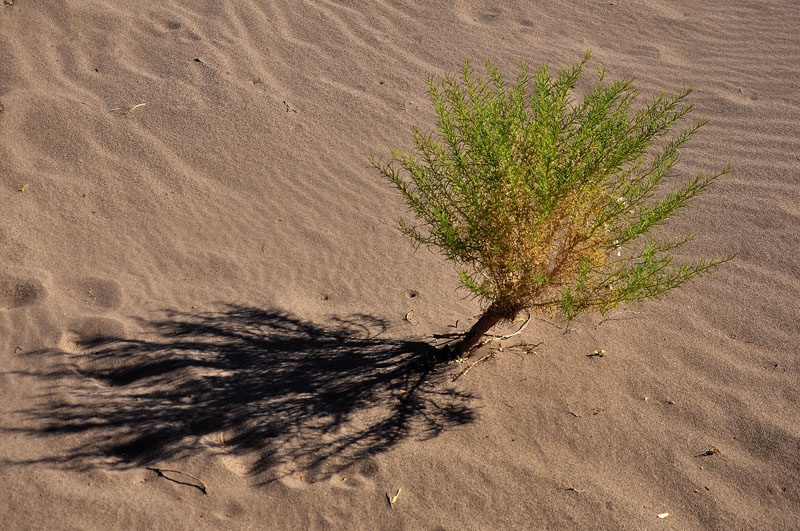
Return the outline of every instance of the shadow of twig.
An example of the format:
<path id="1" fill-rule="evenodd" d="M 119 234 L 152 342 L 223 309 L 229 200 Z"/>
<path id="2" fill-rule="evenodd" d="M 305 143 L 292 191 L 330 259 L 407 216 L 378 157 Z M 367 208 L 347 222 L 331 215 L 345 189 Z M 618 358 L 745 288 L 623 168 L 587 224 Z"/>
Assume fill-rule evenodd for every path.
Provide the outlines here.
<path id="1" fill-rule="evenodd" d="M 435 348 L 425 343 L 381 338 L 387 323 L 363 314 L 346 319 L 334 319 L 324 326 L 306 322 L 281 312 L 234 306 L 219 312 L 196 314 L 171 312 L 162 320 L 142 324 L 156 335 L 153 340 L 101 339 L 82 343 L 82 352 L 69 357 L 65 365 L 36 376 L 51 379 L 51 404 L 25 411 L 30 423 L 26 431 L 54 435 L 76 433 L 87 434 L 89 442 L 46 460 L 77 467 L 94 466 L 100 460 L 120 468 L 145 466 L 191 454 L 202 448 L 253 457 L 252 474 L 267 473 L 267 481 L 286 471 L 303 470 L 330 473 L 362 457 L 386 450 L 405 438 L 429 439 L 449 427 L 469 422 L 475 417 L 469 405 L 471 397 L 448 386 L 442 367 L 434 363 Z"/>

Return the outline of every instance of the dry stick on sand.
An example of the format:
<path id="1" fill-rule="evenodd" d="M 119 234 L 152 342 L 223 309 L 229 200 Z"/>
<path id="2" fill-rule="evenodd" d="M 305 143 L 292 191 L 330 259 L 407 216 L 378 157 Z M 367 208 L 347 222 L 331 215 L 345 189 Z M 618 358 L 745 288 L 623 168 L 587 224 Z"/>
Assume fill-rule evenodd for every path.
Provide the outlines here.
<path id="1" fill-rule="evenodd" d="M 526 320 L 517 331 L 511 334 L 500 336 L 491 336 L 480 344 L 478 348 L 492 341 L 499 341 L 508 339 L 521 333 L 527 327 L 533 317 L 529 311 L 528 316 Z M 479 363 L 489 358 L 494 356 L 495 352 L 490 352 L 474 362 L 455 377 L 452 380 L 453 383 L 466 374 L 475 366 Z"/>
<path id="2" fill-rule="evenodd" d="M 452 379 L 452 383 L 456 381 L 460 378 L 465 375 L 475 366 L 479 363 L 495 355 L 495 352 L 490 352 L 471 364 L 470 366 L 465 369 L 455 377 Z"/>
<path id="3" fill-rule="evenodd" d="M 146 467 L 147 469 L 156 472 L 160 478 L 161 477 L 179 484 L 190 486 L 197 488 L 205 494 L 208 494 L 208 487 L 202 480 L 188 473 L 172 469 L 167 469 L 156 467 Z M 199 483 L 199 484 L 190 483 L 178 480 L 165 475 L 166 473 L 180 474 L 191 478 Z"/>
<path id="4" fill-rule="evenodd" d="M 506 335 L 502 336 L 490 336 L 489 340 L 482 344 L 485 344 L 491 341 L 495 340 L 499 341 L 508 339 L 517 335 L 521 333 L 527 327 L 530 322 L 532 318 L 532 313 L 528 312 L 528 316 L 526 320 L 520 327 L 517 331 L 511 334 Z"/>
<path id="5" fill-rule="evenodd" d="M 626 310 L 614 314 L 602 319 L 597 323 L 596 328 L 603 324 L 610 321 L 628 320 L 635 319 L 635 317 L 619 317 L 620 315 L 627 314 L 639 315 L 644 312 L 630 310 Z"/>
<path id="6" fill-rule="evenodd" d="M 125 110 L 124 108 L 114 108 L 109 110 L 108 112 L 118 112 L 124 114 L 128 114 L 132 112 L 136 109 L 138 108 L 146 105 L 146 103 L 142 103 L 135 105 L 129 109 Z"/>

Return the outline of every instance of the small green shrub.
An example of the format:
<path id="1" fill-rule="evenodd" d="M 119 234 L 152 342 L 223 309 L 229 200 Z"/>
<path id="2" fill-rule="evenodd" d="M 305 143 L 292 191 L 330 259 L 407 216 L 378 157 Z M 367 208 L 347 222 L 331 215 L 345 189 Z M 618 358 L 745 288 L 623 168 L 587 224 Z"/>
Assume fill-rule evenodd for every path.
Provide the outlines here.
<path id="1" fill-rule="evenodd" d="M 507 84 L 498 70 L 486 64 L 488 79 L 481 78 L 467 61 L 459 81 L 449 74 L 441 81 L 429 80 L 429 94 L 438 118 L 438 136 L 413 129 L 414 152 L 392 151 L 388 164 L 371 157 L 370 161 L 399 191 L 416 220 L 399 220 L 399 228 L 418 245 L 433 246 L 461 267 L 461 282 L 484 303 L 484 314 L 449 352 L 454 358 L 466 354 L 497 322 L 513 319 L 520 311 L 557 312 L 569 320 L 586 311 L 606 312 L 624 302 L 656 297 L 716 268 L 731 257 L 705 259 L 689 263 L 674 264 L 671 252 L 690 240 L 688 236 L 676 239 L 657 239 L 653 231 L 728 170 L 709 175 L 701 173 L 675 186 L 673 170 L 680 149 L 705 122 L 701 119 L 674 134 L 673 127 L 693 109 L 686 101 L 691 88 L 672 96 L 663 94 L 640 106 L 630 80 L 606 82 L 601 69 L 599 82 L 579 103 L 570 96 L 589 58 L 588 52 L 581 62 L 553 76 L 545 64 L 531 78 L 524 63 L 514 85 Z"/>

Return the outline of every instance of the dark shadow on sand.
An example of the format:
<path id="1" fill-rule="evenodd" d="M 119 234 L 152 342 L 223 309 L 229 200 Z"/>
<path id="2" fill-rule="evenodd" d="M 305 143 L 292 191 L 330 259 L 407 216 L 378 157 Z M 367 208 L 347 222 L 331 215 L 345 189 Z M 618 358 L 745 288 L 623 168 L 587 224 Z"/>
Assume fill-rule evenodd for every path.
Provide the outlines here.
<path id="1" fill-rule="evenodd" d="M 313 474 L 331 473 L 359 459 L 381 452 L 404 440 L 433 438 L 448 428 L 473 421 L 472 397 L 457 390 L 450 382 L 447 367 L 434 362 L 436 349 L 427 343 L 385 338 L 386 322 L 367 315 L 333 319 L 324 325 L 307 322 L 278 311 L 232 306 L 220 312 L 198 314 L 170 312 L 164 319 L 141 324 L 153 337 L 149 340 L 103 338 L 84 341 L 78 354 L 59 353 L 67 361 L 46 372 L 29 376 L 47 379 L 51 392 L 36 406 L 24 412 L 27 428 L 20 429 L 34 435 L 82 434 L 82 444 L 41 460 L 79 468 L 105 463 L 121 468 L 159 465 L 203 450 L 242 455 L 262 481 L 269 481 L 288 471 L 306 470 Z M 33 355 L 54 355 L 53 350 Z"/>

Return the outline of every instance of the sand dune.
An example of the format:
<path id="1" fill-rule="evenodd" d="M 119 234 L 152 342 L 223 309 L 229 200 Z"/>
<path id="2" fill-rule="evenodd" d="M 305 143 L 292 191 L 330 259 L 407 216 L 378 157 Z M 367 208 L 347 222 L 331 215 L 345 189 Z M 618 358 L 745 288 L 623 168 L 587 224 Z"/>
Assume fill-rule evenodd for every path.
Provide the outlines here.
<path id="1" fill-rule="evenodd" d="M 673 1 L 495 2 L 237 1 L 16 0 L 0 9 L 0 194 L 0 462 L 0 521 L 9 529 L 792 529 L 800 519 L 800 305 L 800 184 L 800 4 L 789 0 L 708 2 Z M 610 77 L 633 77 L 644 96 L 692 85 L 696 113 L 709 121 L 685 151 L 678 168 L 687 174 L 731 165 L 732 171 L 671 226 L 697 234 L 687 253 L 736 252 L 739 257 L 717 273 L 659 301 L 636 305 L 609 317 L 581 317 L 570 333 L 539 319 L 516 339 L 537 347 L 504 350 L 453 382 L 463 366 L 431 367 L 423 356 L 434 335 L 463 330 L 480 308 L 460 290 L 452 267 L 436 254 L 414 249 L 392 225 L 404 206 L 366 159 L 409 144 L 412 126 L 434 127 L 424 79 L 487 59 L 512 76 L 520 63 L 573 64 L 588 48 Z M 607 357 L 586 357 L 600 347 Z"/>

